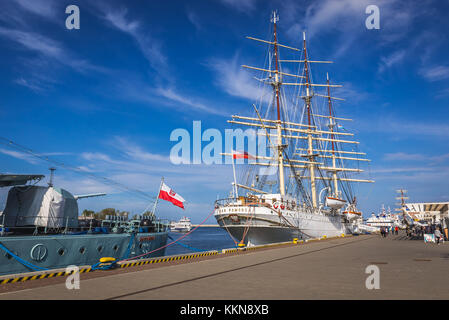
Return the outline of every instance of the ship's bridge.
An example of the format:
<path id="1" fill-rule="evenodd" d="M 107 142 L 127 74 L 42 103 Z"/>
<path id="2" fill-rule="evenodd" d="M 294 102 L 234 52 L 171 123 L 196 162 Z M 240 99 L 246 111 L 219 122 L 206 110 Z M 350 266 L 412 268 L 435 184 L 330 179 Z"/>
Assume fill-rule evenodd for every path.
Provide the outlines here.
<path id="1" fill-rule="evenodd" d="M 297 203 L 296 199 L 290 195 L 284 195 L 282 196 L 279 192 L 274 194 L 252 195 L 242 196 L 237 197 L 239 198 L 232 198 L 217 200 L 216 203 L 216 208 L 221 207 L 227 207 L 229 206 L 234 207 L 251 206 L 255 206 L 272 207 L 276 209 L 280 208 L 281 209 L 292 209 L 301 204 Z"/>

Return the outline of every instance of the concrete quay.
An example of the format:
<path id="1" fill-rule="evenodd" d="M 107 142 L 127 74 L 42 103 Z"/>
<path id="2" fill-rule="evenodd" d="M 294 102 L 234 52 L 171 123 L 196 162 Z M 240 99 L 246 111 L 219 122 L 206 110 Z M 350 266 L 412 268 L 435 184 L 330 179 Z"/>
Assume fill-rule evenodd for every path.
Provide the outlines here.
<path id="1" fill-rule="evenodd" d="M 13 284 L 5 284 L 0 290 L 0 299 L 18 299 L 22 300 L 45 299 L 102 299 L 199 300 L 257 300 L 261 299 L 278 300 L 321 299 L 449 299 L 449 242 L 440 245 L 426 244 L 422 241 L 404 240 L 402 235 L 382 238 L 378 235 L 359 236 L 322 240 L 235 253 L 218 255 L 174 264 L 149 265 L 108 271 L 96 271 L 92 273 L 81 274 L 80 289 L 68 290 L 65 285 L 65 278 L 43 279 L 24 283 L 18 287 Z M 366 268 L 372 264 L 379 268 L 380 288 L 368 290 L 365 284 L 370 274 L 366 274 Z"/>

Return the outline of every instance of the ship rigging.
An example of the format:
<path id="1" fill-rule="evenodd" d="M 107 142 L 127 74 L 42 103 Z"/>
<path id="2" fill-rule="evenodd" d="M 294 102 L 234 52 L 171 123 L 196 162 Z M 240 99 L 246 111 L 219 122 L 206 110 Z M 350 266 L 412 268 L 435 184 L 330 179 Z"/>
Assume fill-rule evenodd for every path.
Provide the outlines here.
<path id="1" fill-rule="evenodd" d="M 280 239 L 291 237 L 298 234 L 302 237 L 314 234 L 326 234 L 350 232 L 347 225 L 350 219 L 361 215 L 356 208 L 356 199 L 352 185 L 357 182 L 375 182 L 368 179 L 361 179 L 351 175 L 363 172 L 360 168 L 349 163 L 369 162 L 357 148 L 359 142 L 351 139 L 354 135 L 341 128 L 340 122 L 353 120 L 336 116 L 333 101 L 343 99 L 332 96 L 331 89 L 343 86 L 331 83 L 328 73 L 326 84 L 313 83 L 311 65 L 332 63 L 332 61 L 310 60 L 305 31 L 302 35 L 302 50 L 278 42 L 277 24 L 279 17 L 275 11 L 271 17 L 273 37 L 271 41 L 250 37 L 246 38 L 269 46 L 268 66 L 262 67 L 243 65 L 245 69 L 262 72 L 262 76 L 256 78 L 262 85 L 271 87 L 273 99 L 264 106 L 262 98 L 258 106 L 253 105 L 254 112 L 253 116 L 233 115 L 230 124 L 258 129 L 258 135 L 267 138 L 271 156 L 256 155 L 244 166 L 239 178 L 244 181 L 240 183 L 234 178 L 234 198 L 216 203 L 216 217 L 218 222 L 228 230 L 234 230 L 234 235 L 243 235 L 252 239 L 240 241 L 265 242 L 262 232 L 255 232 L 263 225 L 265 233 L 273 232 L 286 235 L 272 238 Z M 273 168 L 278 172 L 276 181 L 278 193 L 271 194 L 264 190 L 268 186 L 273 187 L 273 183 L 267 183 L 267 176 L 261 168 Z M 323 220 L 310 230 L 303 229 L 304 219 L 310 218 L 305 214 Z M 296 54 L 300 52 L 300 59 L 280 60 L 280 47 Z M 326 113 L 314 102 L 315 98 L 326 98 Z M 282 63 L 296 66 L 297 73 L 282 68 Z M 314 92 L 320 88 L 328 90 L 322 93 Z M 251 238 L 251 230 L 259 235 Z M 234 218 L 230 219 L 226 213 L 231 213 Z M 267 209 L 264 213 L 260 212 L 261 207 Z M 224 153 L 226 157 L 234 154 Z M 301 99 L 305 103 L 300 107 Z M 252 206 L 245 205 L 250 201 Z"/>

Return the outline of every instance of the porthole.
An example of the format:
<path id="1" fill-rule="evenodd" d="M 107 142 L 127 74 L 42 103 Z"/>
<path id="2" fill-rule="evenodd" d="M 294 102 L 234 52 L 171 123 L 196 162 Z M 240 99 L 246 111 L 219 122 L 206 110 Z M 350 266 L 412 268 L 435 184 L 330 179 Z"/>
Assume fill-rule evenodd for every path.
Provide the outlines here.
<path id="1" fill-rule="evenodd" d="M 65 249 L 61 248 L 58 250 L 58 254 L 61 256 L 65 254 Z"/>
<path id="2" fill-rule="evenodd" d="M 12 259 L 12 256 L 8 253 L 6 253 L 5 256 L 7 259 Z"/>
<path id="3" fill-rule="evenodd" d="M 81 247 L 79 250 L 80 254 L 84 254 L 86 252 L 86 248 L 85 247 Z"/>
<path id="4" fill-rule="evenodd" d="M 102 252 L 103 248 L 102 246 L 98 246 L 97 249 L 98 252 Z"/>
<path id="5" fill-rule="evenodd" d="M 141 242 L 139 245 L 140 250 L 141 248 L 142 250 L 143 245 Z"/>
<path id="6" fill-rule="evenodd" d="M 114 245 L 113 249 L 114 251 L 118 251 L 119 247 L 118 245 Z"/>

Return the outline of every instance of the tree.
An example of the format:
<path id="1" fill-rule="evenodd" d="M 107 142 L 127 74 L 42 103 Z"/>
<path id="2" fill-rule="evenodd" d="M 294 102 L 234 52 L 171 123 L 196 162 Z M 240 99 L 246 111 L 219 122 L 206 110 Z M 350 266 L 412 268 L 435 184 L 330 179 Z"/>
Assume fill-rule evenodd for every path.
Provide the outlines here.
<path id="1" fill-rule="evenodd" d="M 112 208 L 106 208 L 95 214 L 95 218 L 98 219 L 102 220 L 106 218 L 107 215 L 116 216 L 118 212 L 116 209 Z"/>
<path id="2" fill-rule="evenodd" d="M 89 210 L 86 209 L 82 212 L 82 216 L 87 217 L 93 217 L 95 216 L 95 212 L 93 210 Z"/>

